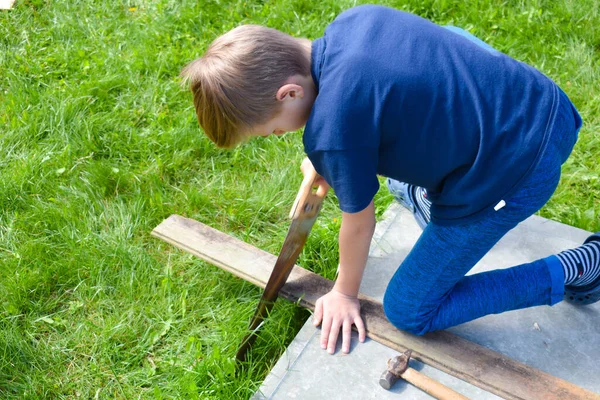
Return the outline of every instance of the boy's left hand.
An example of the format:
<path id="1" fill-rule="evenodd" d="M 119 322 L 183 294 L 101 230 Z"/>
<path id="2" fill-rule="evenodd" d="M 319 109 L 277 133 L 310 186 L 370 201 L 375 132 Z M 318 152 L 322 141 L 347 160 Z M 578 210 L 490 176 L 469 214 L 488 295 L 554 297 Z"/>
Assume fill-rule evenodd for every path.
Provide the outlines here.
<path id="1" fill-rule="evenodd" d="M 321 343 L 321 347 L 328 350 L 329 354 L 334 354 L 340 329 L 342 329 L 342 351 L 348 354 L 350 347 L 352 324 L 356 325 L 359 335 L 360 342 L 364 342 L 366 335 L 366 331 L 360 313 L 360 303 L 356 297 L 349 296 L 332 289 L 329 293 L 318 299 L 315 305 L 315 311 L 313 317 L 313 322 L 316 327 L 322 322 Z"/>

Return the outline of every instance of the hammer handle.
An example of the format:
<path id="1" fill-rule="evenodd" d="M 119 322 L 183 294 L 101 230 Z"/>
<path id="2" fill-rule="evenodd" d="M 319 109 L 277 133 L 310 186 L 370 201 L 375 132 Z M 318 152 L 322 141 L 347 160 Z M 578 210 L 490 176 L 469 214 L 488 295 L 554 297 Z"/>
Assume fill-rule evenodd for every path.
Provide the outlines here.
<path id="1" fill-rule="evenodd" d="M 442 384 L 411 368 L 409 368 L 400 376 L 405 380 L 434 397 L 441 400 L 469 400 L 468 398 Z"/>

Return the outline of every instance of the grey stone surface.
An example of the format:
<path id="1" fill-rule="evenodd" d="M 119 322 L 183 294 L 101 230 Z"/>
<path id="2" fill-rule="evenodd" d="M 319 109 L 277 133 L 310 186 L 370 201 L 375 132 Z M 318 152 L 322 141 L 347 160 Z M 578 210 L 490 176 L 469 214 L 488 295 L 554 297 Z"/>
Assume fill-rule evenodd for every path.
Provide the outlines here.
<path id="1" fill-rule="evenodd" d="M 346 355 L 338 351 L 335 355 L 330 355 L 318 346 L 320 330 L 313 327 L 309 320 L 304 326 L 263 384 L 260 391 L 255 394 L 253 400 L 272 399 L 393 399 L 431 399 L 431 397 L 417 388 L 402 381 L 397 382 L 391 390 L 385 390 L 378 383 L 379 378 L 386 367 L 386 361 L 399 353 L 370 339 L 358 344 L 357 334 L 353 331 L 353 339 L 350 353 Z M 500 398 L 440 371 L 411 359 L 411 367 L 473 399 L 498 399 Z"/>
<path id="2" fill-rule="evenodd" d="M 578 307 L 562 302 L 552 307 L 544 306 L 487 316 L 453 328 L 450 331 L 539 369 L 600 394 L 600 304 L 584 307 Z M 258 399 L 397 399 L 430 399 L 430 396 L 410 385 L 400 382 L 390 391 L 382 390 L 377 381 L 385 368 L 387 359 L 398 354 L 393 350 L 369 339 L 364 343 L 358 343 L 355 332 L 350 354 L 346 355 L 338 351 L 332 356 L 319 347 L 320 330 L 314 327 L 309 319 L 253 398 Z M 565 249 L 577 246 L 588 236 L 589 232 L 534 216 L 522 223 L 502 239 L 469 273 L 509 267 L 534 260 Z M 411 213 L 394 203 L 386 212 L 383 219 L 377 226 L 370 251 L 370 255 L 360 292 L 382 301 L 387 283 L 418 238 L 421 232 Z M 442 372 L 413 360 L 413 367 L 469 397 L 479 399 L 492 399 L 498 397 Z"/>

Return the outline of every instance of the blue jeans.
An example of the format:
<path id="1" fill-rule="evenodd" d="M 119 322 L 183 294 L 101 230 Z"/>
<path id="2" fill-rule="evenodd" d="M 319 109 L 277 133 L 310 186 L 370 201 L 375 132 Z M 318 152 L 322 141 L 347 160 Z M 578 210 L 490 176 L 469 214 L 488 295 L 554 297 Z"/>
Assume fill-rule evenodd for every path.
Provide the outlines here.
<path id="1" fill-rule="evenodd" d="M 576 141 L 582 121 L 574 106 L 561 90 L 556 122 L 547 146 L 536 166 L 519 190 L 505 201 L 505 206 L 481 220 L 464 224 L 445 226 L 429 223 L 413 248 L 390 281 L 383 300 L 384 311 L 390 322 L 398 328 L 418 335 L 450 327 L 490 314 L 539 305 L 552 305 L 562 300 L 564 292 L 564 274 L 561 264 L 555 256 L 510 268 L 480 273 L 469 276 L 464 276 L 507 232 L 541 208 L 550 198 L 559 182 L 561 166 L 568 157 Z"/>

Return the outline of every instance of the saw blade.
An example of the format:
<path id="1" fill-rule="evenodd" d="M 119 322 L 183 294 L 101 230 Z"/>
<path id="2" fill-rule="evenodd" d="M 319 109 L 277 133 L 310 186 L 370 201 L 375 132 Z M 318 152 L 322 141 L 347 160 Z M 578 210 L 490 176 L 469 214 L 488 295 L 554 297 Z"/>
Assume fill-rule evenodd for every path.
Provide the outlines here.
<path id="1" fill-rule="evenodd" d="M 323 197 L 309 193 L 304 201 L 295 204 L 292 210 L 294 216 L 278 257 L 274 267 L 258 305 L 249 325 L 249 332 L 244 339 L 235 357 L 240 361 L 245 361 L 246 353 L 256 338 L 256 334 L 262 322 L 273 306 L 280 290 L 286 282 L 304 246 L 322 205 Z"/>

